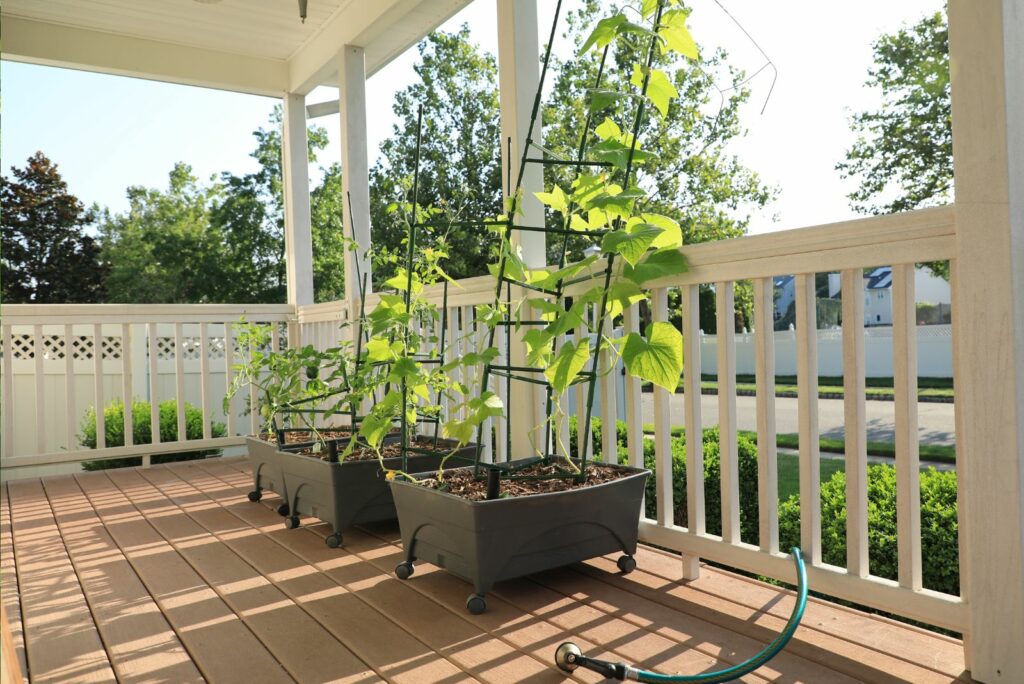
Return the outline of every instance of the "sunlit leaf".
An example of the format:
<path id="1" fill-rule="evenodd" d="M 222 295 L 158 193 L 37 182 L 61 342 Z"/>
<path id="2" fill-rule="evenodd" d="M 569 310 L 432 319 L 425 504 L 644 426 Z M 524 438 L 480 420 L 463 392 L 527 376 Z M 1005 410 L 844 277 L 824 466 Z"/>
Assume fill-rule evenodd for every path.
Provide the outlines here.
<path id="1" fill-rule="evenodd" d="M 647 223 L 657 226 L 663 230 L 662 234 L 657 238 L 651 246 L 655 249 L 659 249 L 673 247 L 681 247 L 683 243 L 682 232 L 678 223 L 669 217 L 656 214 L 650 214 L 644 213 L 641 218 Z"/>
<path id="2" fill-rule="evenodd" d="M 550 366 L 544 373 L 556 392 L 560 394 L 566 391 L 571 383 L 578 375 L 590 358 L 590 349 L 589 340 L 582 340 L 577 345 L 569 341 L 560 347 Z"/>
<path id="3" fill-rule="evenodd" d="M 675 86 L 666 74 L 658 69 L 642 67 L 634 63 L 631 83 L 639 89 L 643 89 L 644 76 L 649 72 L 646 95 L 663 116 L 667 115 L 669 104 L 671 100 L 678 98 L 679 94 Z"/>
<path id="4" fill-rule="evenodd" d="M 674 248 L 669 248 L 656 251 L 651 253 L 640 263 L 634 267 L 627 265 L 623 272 L 623 276 L 639 285 L 658 278 L 679 274 L 687 271 L 687 263 L 685 258 L 679 250 Z"/>
<path id="5" fill-rule="evenodd" d="M 622 134 L 621 128 L 613 121 L 607 117 L 595 129 L 595 134 L 603 140 L 618 140 Z"/>
<path id="6" fill-rule="evenodd" d="M 564 191 L 557 184 L 552 187 L 551 192 L 534 192 L 535 196 L 544 204 L 563 214 L 567 209 L 569 201 L 568 197 Z"/>
<path id="7" fill-rule="evenodd" d="M 603 253 L 617 253 L 632 266 L 636 265 L 646 252 L 654 241 L 663 231 L 659 228 L 649 224 L 639 223 L 622 230 L 617 230 L 604 236 L 601 247 Z"/>
<path id="8" fill-rule="evenodd" d="M 618 33 L 618 28 L 627 21 L 624 15 L 619 14 L 611 17 L 600 20 L 590 35 L 583 44 L 580 50 L 580 54 L 583 54 L 593 47 L 599 49 L 603 48 L 612 42 Z"/>
<path id="9" fill-rule="evenodd" d="M 656 322 L 647 327 L 646 338 L 632 332 L 627 338 L 621 353 L 628 373 L 633 376 L 653 383 L 670 391 L 675 391 L 683 366 L 682 334 L 671 324 L 664 322 Z"/>
<path id="10" fill-rule="evenodd" d="M 695 61 L 699 59 L 698 48 L 689 30 L 686 26 L 686 22 L 689 12 L 685 10 L 670 10 L 662 16 L 658 35 L 663 39 L 665 48 L 679 53 Z"/>

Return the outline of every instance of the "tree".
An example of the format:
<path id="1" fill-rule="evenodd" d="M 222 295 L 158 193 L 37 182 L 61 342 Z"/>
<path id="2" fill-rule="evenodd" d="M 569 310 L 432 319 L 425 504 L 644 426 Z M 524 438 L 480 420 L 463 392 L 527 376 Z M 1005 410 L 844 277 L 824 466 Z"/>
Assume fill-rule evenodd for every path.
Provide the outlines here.
<path id="1" fill-rule="evenodd" d="M 99 247 L 95 239 L 85 232 L 85 228 L 95 222 L 95 212 L 86 209 L 78 199 L 69 193 L 56 165 L 40 151 L 28 158 L 25 168 L 11 167 L 13 179 L 0 176 L 0 200 L 2 235 L 2 284 L 0 294 L 4 303 L 88 303 L 102 301 L 104 294 L 104 268 L 99 259 Z"/>
<path id="2" fill-rule="evenodd" d="M 225 271 L 225 253 L 223 235 L 210 221 L 210 209 L 225 190 L 218 183 L 206 188 L 200 184 L 187 164 L 178 163 L 170 173 L 167 190 L 149 189 L 138 186 L 128 187 L 129 210 L 123 214 L 105 216 L 101 226 L 104 260 L 111 266 L 107 279 L 108 301 L 124 303 L 200 303 L 224 301 L 222 294 L 229 285 L 230 274 Z"/>
<path id="3" fill-rule="evenodd" d="M 860 186 L 849 195 L 854 210 L 868 214 L 892 213 L 946 203 L 951 200 L 953 189 L 952 142 L 947 20 L 943 11 L 925 17 L 915 25 L 881 37 L 873 44 L 874 64 L 869 70 L 866 85 L 881 90 L 882 102 L 879 110 L 857 113 L 852 120 L 852 127 L 859 137 L 846 154 L 846 160 L 835 166 L 843 178 L 857 178 Z M 948 279 L 948 263 L 927 264 L 936 274 Z"/>
<path id="4" fill-rule="evenodd" d="M 105 260 L 111 263 L 110 300 L 121 302 L 205 302 L 278 303 L 286 300 L 283 187 L 281 157 L 281 110 L 275 107 L 269 127 L 255 130 L 256 147 L 251 156 L 259 162 L 258 171 L 240 176 L 225 172 L 207 187 L 199 183 L 186 164 L 175 165 L 166 191 L 138 187 L 128 188 L 130 207 L 128 213 L 105 217 L 102 228 Z M 344 280 L 341 187 L 341 168 L 336 164 L 326 170 L 321 184 L 311 192 L 312 232 L 314 247 L 314 290 L 317 301 L 328 301 L 342 297 Z M 325 128 L 312 126 L 308 138 L 310 160 L 328 143 Z"/>
<path id="5" fill-rule="evenodd" d="M 420 204 L 443 208 L 451 220 L 472 219 L 499 214 L 501 207 L 500 113 L 498 103 L 496 59 L 471 42 L 468 26 L 464 25 L 456 33 L 434 32 L 417 46 L 421 60 L 414 68 L 419 80 L 396 95 L 393 110 L 400 122 L 393 127 L 393 135 L 382 143 L 379 160 L 371 170 L 371 211 L 372 241 L 375 247 L 398 247 L 407 232 L 399 214 L 388 208 L 395 202 L 411 202 L 411 180 L 414 170 L 417 112 L 423 106 L 423 127 L 418 194 Z M 449 251 L 445 269 L 454 279 L 485 274 L 492 238 L 484 230 L 442 228 L 422 231 L 426 242 L 446 239 Z M 390 276 L 381 269 L 373 275 L 378 282 Z"/>

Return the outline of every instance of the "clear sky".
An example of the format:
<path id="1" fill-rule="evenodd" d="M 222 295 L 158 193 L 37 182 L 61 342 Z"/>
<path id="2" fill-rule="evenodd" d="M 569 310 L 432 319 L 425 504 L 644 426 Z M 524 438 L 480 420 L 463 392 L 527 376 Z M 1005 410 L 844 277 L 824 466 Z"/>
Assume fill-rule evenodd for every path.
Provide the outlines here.
<path id="1" fill-rule="evenodd" d="M 880 33 L 893 31 L 943 7 L 942 0 L 863 0 L 858 3 L 838 3 L 815 0 L 721 0 L 692 0 L 691 30 L 704 49 L 726 46 L 733 64 L 753 74 L 765 60 L 723 10 L 723 5 L 747 30 L 777 66 L 778 79 L 762 115 L 771 80 L 768 69 L 752 80 L 753 95 L 741 118 L 750 133 L 731 150 L 780 192 L 778 200 L 755 218 L 751 232 L 764 232 L 851 218 L 846 196 L 854 184 L 840 179 L 834 167 L 854 139 L 849 129 L 849 113 L 878 106 L 877 95 L 862 86 L 871 62 L 871 43 Z M 3 106 L 0 133 L 0 161 L 5 173 L 39 149 L 55 161 L 73 193 L 88 204 L 96 202 L 118 212 L 126 208 L 125 190 L 130 184 L 163 188 L 174 162 L 185 161 L 202 180 L 224 171 L 243 173 L 254 170 L 252 130 L 266 124 L 276 99 L 3 61 L 0 67 L 0 95 Z M 413 81 L 414 47 L 372 77 L 367 84 L 370 151 L 375 154 L 380 142 L 390 135 L 395 118 L 390 111 L 394 93 Z M 495 5 L 493 0 L 477 0 L 442 27 L 449 30 L 468 22 L 475 42 L 496 53 Z M 332 141 L 320 161 L 337 160 L 338 116 L 315 120 L 327 128 Z M 553 2 L 539 0 L 541 32 L 549 28 Z M 307 101 L 312 103 L 337 97 L 336 89 L 318 88 Z"/>

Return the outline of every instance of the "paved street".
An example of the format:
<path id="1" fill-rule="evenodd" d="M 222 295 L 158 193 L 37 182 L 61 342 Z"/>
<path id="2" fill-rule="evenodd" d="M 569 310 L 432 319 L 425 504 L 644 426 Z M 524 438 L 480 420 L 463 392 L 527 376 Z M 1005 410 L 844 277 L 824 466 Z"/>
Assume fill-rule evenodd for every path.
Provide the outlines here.
<path id="1" fill-rule="evenodd" d="M 920 440 L 921 444 L 955 444 L 955 437 L 953 403 L 918 403 L 918 416 Z M 867 401 L 867 431 L 869 441 L 894 442 L 894 403 L 886 401 Z M 839 438 L 844 436 L 844 416 L 843 401 L 836 399 L 819 399 L 819 427 L 821 436 Z M 778 433 L 798 433 L 797 399 L 776 397 L 776 424 Z M 737 396 L 738 429 L 756 430 L 755 397 Z M 713 395 L 702 395 L 702 420 L 705 428 L 718 423 L 718 397 Z M 682 394 L 673 394 L 671 399 L 672 425 L 682 425 L 684 421 L 684 398 Z M 653 422 L 653 393 L 643 393 L 644 422 Z"/>

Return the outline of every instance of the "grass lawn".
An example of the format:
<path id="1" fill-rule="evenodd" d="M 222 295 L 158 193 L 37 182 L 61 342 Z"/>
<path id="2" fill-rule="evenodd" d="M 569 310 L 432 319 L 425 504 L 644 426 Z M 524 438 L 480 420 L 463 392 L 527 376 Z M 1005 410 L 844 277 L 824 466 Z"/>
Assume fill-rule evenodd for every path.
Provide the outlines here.
<path id="1" fill-rule="evenodd" d="M 955 464 L 956 454 L 954 446 L 921 444 L 919 448 L 919 456 L 922 460 Z M 867 449 L 867 455 L 895 458 L 895 447 L 893 443 L 883 442 L 868 442 Z M 819 441 L 819 448 L 821 452 L 836 453 L 845 453 L 845 443 L 843 439 L 822 437 Z M 777 435 L 776 440 L 777 447 L 791 449 L 798 449 L 798 435 L 793 433 L 784 433 Z M 685 428 L 681 426 L 673 426 L 670 431 L 673 436 L 681 436 L 685 434 Z M 644 434 L 654 434 L 654 423 L 644 423 L 643 428 Z M 737 433 L 745 436 L 756 442 L 756 433 L 748 431 L 738 431 Z M 823 473 L 822 480 L 825 481 L 823 465 Z M 779 455 L 780 461 L 783 455 Z"/>
<path id="2" fill-rule="evenodd" d="M 938 397 L 951 399 L 955 396 L 951 378 L 940 378 L 920 377 L 918 381 L 918 398 Z M 892 378 L 867 378 L 865 395 L 867 399 L 892 399 L 894 392 Z M 843 377 L 822 376 L 818 378 L 818 386 L 819 396 L 827 397 L 844 396 Z M 797 391 L 796 377 L 782 375 L 775 378 L 775 390 L 777 396 L 795 395 Z M 739 391 L 756 391 L 755 377 L 738 373 L 736 380 L 736 386 Z M 703 390 L 718 390 L 717 375 L 703 375 L 701 385 Z M 682 391 L 682 380 L 677 389 Z"/>
<path id="3" fill-rule="evenodd" d="M 799 457 L 794 454 L 779 454 L 777 458 L 778 462 L 778 485 L 779 501 L 786 501 L 791 495 L 799 493 Z M 820 482 L 826 482 L 837 472 L 844 470 L 845 463 L 842 459 L 828 458 L 821 458 L 820 463 Z"/>

